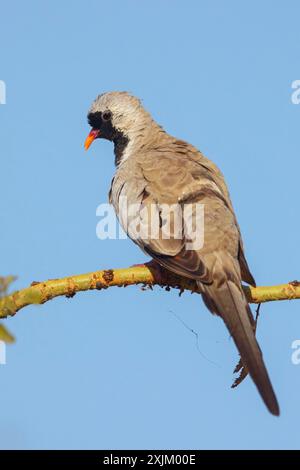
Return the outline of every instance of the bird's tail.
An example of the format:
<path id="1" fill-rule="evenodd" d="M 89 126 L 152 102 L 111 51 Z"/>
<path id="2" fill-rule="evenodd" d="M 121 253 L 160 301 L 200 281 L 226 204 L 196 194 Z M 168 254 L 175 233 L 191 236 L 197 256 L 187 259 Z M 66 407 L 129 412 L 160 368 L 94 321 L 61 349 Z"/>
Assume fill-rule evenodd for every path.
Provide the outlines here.
<path id="1" fill-rule="evenodd" d="M 222 317 L 229 331 L 232 336 L 239 351 L 243 362 L 246 367 L 265 403 L 270 412 L 275 415 L 279 415 L 279 406 L 265 366 L 260 348 L 255 337 L 253 325 L 253 319 L 251 311 L 241 287 L 239 269 L 234 259 L 228 255 L 222 254 L 216 256 L 213 265 L 213 283 L 209 285 L 201 285 L 202 296 L 207 307 L 214 313 Z"/>

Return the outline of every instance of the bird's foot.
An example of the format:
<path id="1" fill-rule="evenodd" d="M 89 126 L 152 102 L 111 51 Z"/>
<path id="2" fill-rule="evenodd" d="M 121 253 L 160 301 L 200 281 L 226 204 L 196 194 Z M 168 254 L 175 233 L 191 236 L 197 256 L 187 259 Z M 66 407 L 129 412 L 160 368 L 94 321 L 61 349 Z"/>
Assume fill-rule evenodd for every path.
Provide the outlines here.
<path id="1" fill-rule="evenodd" d="M 164 277 L 163 273 L 165 272 L 164 268 L 157 262 L 155 260 L 151 260 L 151 261 L 145 263 L 135 264 L 130 267 L 147 267 L 152 273 L 155 280 L 158 284 L 163 283 Z"/>
<path id="2" fill-rule="evenodd" d="M 239 374 L 234 381 L 231 387 L 231 388 L 235 388 L 236 387 L 246 378 L 248 374 L 248 370 L 247 369 L 244 365 L 242 360 L 241 357 L 237 365 L 234 370 L 234 373 L 238 373 L 239 371 Z"/>
<path id="3" fill-rule="evenodd" d="M 247 377 L 248 373 L 248 371 L 241 358 L 240 359 L 234 370 L 234 373 L 239 373 L 238 377 L 234 380 L 234 382 L 231 387 L 231 388 L 235 388 L 236 387 Z M 259 304 L 256 310 L 256 316 L 254 320 L 253 326 L 254 335 L 256 335 L 256 332 L 258 320 L 260 312 L 260 308 L 261 304 Z"/>

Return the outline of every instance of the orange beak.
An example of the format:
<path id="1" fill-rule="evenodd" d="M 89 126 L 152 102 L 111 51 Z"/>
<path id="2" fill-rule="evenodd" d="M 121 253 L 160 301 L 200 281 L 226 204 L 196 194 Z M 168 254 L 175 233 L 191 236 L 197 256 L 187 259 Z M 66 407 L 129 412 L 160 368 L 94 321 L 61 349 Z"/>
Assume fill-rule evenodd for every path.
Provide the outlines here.
<path id="1" fill-rule="evenodd" d="M 88 150 L 92 143 L 95 139 L 99 138 L 100 134 L 100 131 L 96 129 L 92 129 L 89 134 L 85 141 L 84 146 L 85 150 Z"/>

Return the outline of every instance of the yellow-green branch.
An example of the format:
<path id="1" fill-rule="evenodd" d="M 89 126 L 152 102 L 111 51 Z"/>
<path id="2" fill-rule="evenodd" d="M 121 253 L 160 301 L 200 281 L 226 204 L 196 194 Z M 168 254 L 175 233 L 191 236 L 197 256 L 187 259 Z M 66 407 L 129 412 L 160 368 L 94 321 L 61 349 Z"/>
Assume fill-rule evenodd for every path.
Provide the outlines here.
<path id="1" fill-rule="evenodd" d="M 164 270 L 160 269 L 151 264 L 119 269 L 105 270 L 58 279 L 54 279 L 42 282 L 33 282 L 30 287 L 15 292 L 0 299 L 0 318 L 4 318 L 15 315 L 19 310 L 29 305 L 38 304 L 42 304 L 56 297 L 61 296 L 72 297 L 79 292 L 84 291 L 97 289 L 99 290 L 114 286 L 124 287 L 130 285 L 134 285 L 141 284 L 145 286 L 152 286 L 157 285 L 168 288 L 171 287 L 180 289 L 182 291 L 186 290 L 195 291 L 195 283 L 190 280 L 183 279 Z M 296 281 L 275 286 L 243 287 L 248 301 L 252 303 L 259 303 L 271 301 L 296 299 L 300 297 L 300 283 Z"/>

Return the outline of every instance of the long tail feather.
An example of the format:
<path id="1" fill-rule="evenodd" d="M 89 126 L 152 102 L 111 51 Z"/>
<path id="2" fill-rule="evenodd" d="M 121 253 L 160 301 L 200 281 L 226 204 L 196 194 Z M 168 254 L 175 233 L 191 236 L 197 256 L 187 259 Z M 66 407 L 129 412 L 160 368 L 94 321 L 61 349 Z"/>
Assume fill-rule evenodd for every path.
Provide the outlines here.
<path id="1" fill-rule="evenodd" d="M 254 333 L 253 325 L 250 319 L 253 318 L 251 311 L 240 285 L 232 274 L 236 271 L 234 263 L 232 259 L 232 265 L 230 270 L 224 269 L 223 263 L 217 267 L 217 282 L 214 282 L 210 285 L 202 286 L 203 298 L 205 303 L 210 310 L 222 317 L 237 346 L 244 364 L 245 364 L 265 403 L 271 413 L 275 415 L 280 415 L 279 406 L 263 360 L 262 354 Z M 227 276 L 228 271 L 231 275 Z"/>

